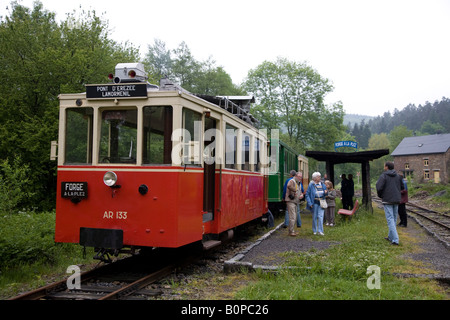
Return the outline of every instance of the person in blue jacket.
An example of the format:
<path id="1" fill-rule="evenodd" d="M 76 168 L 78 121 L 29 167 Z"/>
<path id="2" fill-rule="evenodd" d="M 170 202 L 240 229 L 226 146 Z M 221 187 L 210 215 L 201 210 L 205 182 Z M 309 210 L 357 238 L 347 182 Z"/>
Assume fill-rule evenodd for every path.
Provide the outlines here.
<path id="1" fill-rule="evenodd" d="M 318 172 L 314 172 L 312 175 L 312 180 L 309 184 L 307 189 L 306 196 L 307 207 L 312 213 L 312 219 L 313 217 L 312 226 L 313 233 L 315 236 L 318 232 L 319 235 L 324 235 L 323 228 L 324 209 L 320 205 L 320 199 L 324 199 L 328 192 L 326 187 L 322 181 L 321 183 L 321 174 Z"/>

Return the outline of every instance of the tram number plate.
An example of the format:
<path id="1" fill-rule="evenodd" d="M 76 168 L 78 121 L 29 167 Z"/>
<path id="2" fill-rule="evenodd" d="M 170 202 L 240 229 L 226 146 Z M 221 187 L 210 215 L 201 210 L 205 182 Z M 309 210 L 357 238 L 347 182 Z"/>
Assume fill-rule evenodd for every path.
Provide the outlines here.
<path id="1" fill-rule="evenodd" d="M 61 196 L 64 198 L 80 198 L 82 199 L 87 198 L 88 194 L 88 183 L 86 182 L 62 182 L 61 189 Z"/>

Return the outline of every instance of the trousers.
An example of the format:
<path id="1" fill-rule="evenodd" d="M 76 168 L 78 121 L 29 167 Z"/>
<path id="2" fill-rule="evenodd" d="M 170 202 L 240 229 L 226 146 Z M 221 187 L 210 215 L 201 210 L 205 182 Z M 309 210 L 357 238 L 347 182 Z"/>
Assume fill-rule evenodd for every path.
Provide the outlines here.
<path id="1" fill-rule="evenodd" d="M 396 228 L 398 209 L 398 204 L 384 204 L 384 209 L 387 223 L 389 231 L 388 236 L 389 241 L 390 241 L 394 243 L 399 243 L 399 237 Z"/>
<path id="2" fill-rule="evenodd" d="M 296 216 L 297 212 L 297 204 L 293 202 L 286 202 L 287 209 L 289 214 L 289 232 L 290 234 L 295 233 Z"/>

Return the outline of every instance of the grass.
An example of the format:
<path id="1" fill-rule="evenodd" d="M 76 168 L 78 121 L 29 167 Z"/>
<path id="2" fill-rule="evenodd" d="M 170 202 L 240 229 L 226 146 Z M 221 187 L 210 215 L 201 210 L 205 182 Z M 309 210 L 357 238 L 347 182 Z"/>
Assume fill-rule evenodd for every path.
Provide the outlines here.
<path id="1" fill-rule="evenodd" d="M 419 197 L 424 196 L 423 202 L 427 205 L 432 206 L 435 210 L 446 213 L 449 213 L 450 203 L 450 184 L 437 184 L 431 181 L 427 182 L 419 183 L 411 182 L 409 179 L 408 184 L 408 194 L 410 199 L 414 199 L 417 195 Z M 441 191 L 445 191 L 442 195 L 438 196 L 432 196 Z"/>
<path id="2" fill-rule="evenodd" d="M 383 211 L 375 207 L 373 214 L 360 209 L 357 215 L 351 221 L 343 222 L 337 217 L 337 226 L 330 228 L 325 227 L 325 237 L 313 236 L 311 229 L 311 214 L 302 214 L 303 227 L 300 236 L 320 241 L 331 241 L 340 243 L 325 250 L 314 249 L 304 252 L 291 252 L 281 253 L 280 257 L 287 258 L 285 265 L 298 268 L 287 268 L 275 274 L 270 273 L 258 272 L 254 275 L 255 281 L 234 295 L 236 299 L 264 300 L 268 299 L 283 300 L 318 300 L 332 300 L 339 299 L 352 300 L 443 299 L 447 298 L 443 289 L 439 287 L 435 281 L 427 279 L 401 279 L 391 274 L 395 272 L 409 272 L 414 271 L 420 273 L 432 272 L 419 264 L 411 265 L 411 261 L 401 256 L 405 254 L 417 250 L 417 241 L 408 238 L 404 229 L 399 230 L 401 246 L 392 246 L 384 238 L 387 234 L 387 226 Z M 368 272 L 369 266 L 377 266 L 381 272 L 381 289 L 369 289 L 366 283 L 373 283 L 373 272 Z"/>
<path id="3" fill-rule="evenodd" d="M 54 244 L 55 212 L 35 213 L 34 212 L 0 216 L 0 299 L 8 298 L 21 292 L 42 286 L 48 283 L 68 277 L 66 271 L 68 266 L 78 264 L 93 264 L 93 250 L 87 249 L 85 259 L 80 245 L 74 244 Z"/>
<path id="4" fill-rule="evenodd" d="M 293 299 L 324 300 L 339 300 L 343 299 L 376 300 L 380 299 L 393 300 L 401 299 L 410 300 L 449 299 L 446 294 L 436 281 L 425 279 L 403 279 L 396 277 L 391 273 L 431 273 L 436 272 L 420 262 L 406 258 L 405 254 L 419 251 L 419 239 L 409 236 L 405 229 L 399 228 L 400 246 L 391 246 L 384 238 L 387 234 L 387 227 L 383 210 L 375 208 L 373 214 L 360 209 L 351 221 L 341 221 L 340 217 L 336 217 L 337 225 L 333 227 L 325 227 L 325 237 L 313 236 L 311 228 L 311 214 L 302 214 L 302 228 L 299 236 L 318 241 L 330 241 L 336 243 L 325 250 L 312 249 L 304 252 L 285 252 L 280 254 L 286 265 L 297 268 L 286 269 L 275 274 L 262 272 L 226 275 L 220 273 L 215 275 L 207 274 L 190 284 L 187 289 L 199 294 L 187 296 L 196 299 L 206 298 L 201 286 L 208 287 L 214 294 L 211 299 L 289 300 Z M 53 244 L 54 212 L 39 214 L 26 214 L 0 217 L 0 299 L 5 299 L 18 294 L 23 291 L 30 290 L 54 281 L 68 278 L 66 271 L 68 266 L 75 264 L 93 264 L 93 252 L 88 250 L 84 259 L 79 245 L 67 244 Z M 368 289 L 367 285 L 368 279 L 374 274 L 366 272 L 369 266 L 379 266 L 381 273 L 381 289 Z M 292 239 L 286 235 L 286 241 Z"/>

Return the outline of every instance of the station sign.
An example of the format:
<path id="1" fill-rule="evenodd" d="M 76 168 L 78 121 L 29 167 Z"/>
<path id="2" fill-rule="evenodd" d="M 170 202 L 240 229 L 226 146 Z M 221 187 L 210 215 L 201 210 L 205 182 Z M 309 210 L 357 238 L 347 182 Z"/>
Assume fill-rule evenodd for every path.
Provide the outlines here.
<path id="1" fill-rule="evenodd" d="M 147 98 L 147 83 L 122 83 L 120 84 L 92 85 L 86 85 L 86 99 L 105 99 L 128 98 Z"/>
<path id="2" fill-rule="evenodd" d="M 349 147 L 357 149 L 358 147 L 358 143 L 353 141 L 338 141 L 340 142 L 335 142 L 334 146 L 335 150 L 338 148 L 345 147 Z"/>

